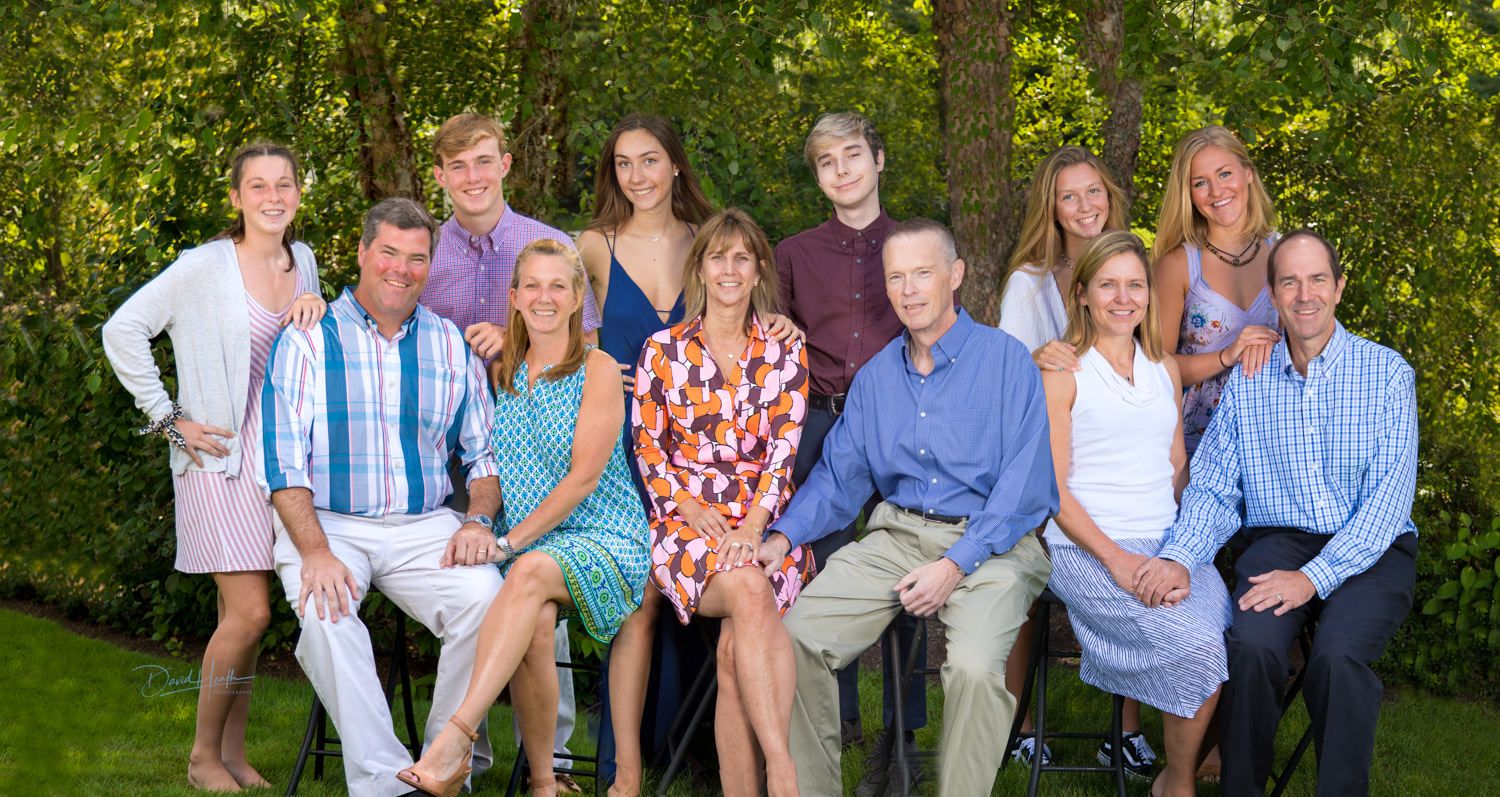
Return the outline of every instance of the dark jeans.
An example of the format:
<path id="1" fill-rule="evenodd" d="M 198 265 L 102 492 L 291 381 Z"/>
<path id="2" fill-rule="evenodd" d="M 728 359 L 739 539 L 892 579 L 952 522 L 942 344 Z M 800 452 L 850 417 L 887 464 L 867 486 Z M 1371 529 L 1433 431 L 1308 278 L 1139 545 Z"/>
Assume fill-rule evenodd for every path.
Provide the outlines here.
<path id="1" fill-rule="evenodd" d="M 821 456 L 824 441 L 836 419 L 828 410 L 809 409 L 797 455 L 792 482 L 801 486 Z M 903 713 L 904 725 L 909 732 L 926 726 L 926 678 L 914 674 L 905 689 Z M 838 673 L 840 713 L 841 721 L 859 723 L 861 718 L 857 690 L 859 665 L 857 659 Z M 834 532 L 811 544 L 820 569 L 832 554 L 857 538 L 857 524 L 852 523 L 847 527 Z M 882 722 L 887 729 L 893 725 L 894 683 L 897 663 L 888 656 L 883 656 L 884 682 Z M 918 636 L 920 620 L 903 613 L 895 621 L 903 651 L 910 651 Z M 927 652 L 925 636 L 916 655 L 919 668 L 925 665 Z M 877 495 L 864 507 L 866 517 L 879 499 Z"/>
<path id="2" fill-rule="evenodd" d="M 1297 570 L 1318 554 L 1331 537 L 1285 528 L 1256 528 L 1243 531 L 1245 547 L 1236 560 L 1233 623 L 1226 636 L 1229 658 L 1229 676 L 1220 705 L 1222 728 L 1222 794 L 1231 797 L 1261 795 L 1272 770 L 1275 734 L 1281 718 L 1281 697 L 1292 669 L 1288 650 L 1306 622 L 1317 622 L 1302 692 L 1312 722 L 1318 762 L 1317 794 L 1323 797 L 1366 795 L 1383 686 L 1372 667 L 1410 610 L 1414 586 L 1417 540 L 1414 534 L 1401 534 L 1370 569 L 1345 581 L 1325 600 L 1317 598 L 1277 618 L 1272 611 L 1240 611 L 1236 602 L 1250 588 L 1249 577 L 1275 570 Z"/>

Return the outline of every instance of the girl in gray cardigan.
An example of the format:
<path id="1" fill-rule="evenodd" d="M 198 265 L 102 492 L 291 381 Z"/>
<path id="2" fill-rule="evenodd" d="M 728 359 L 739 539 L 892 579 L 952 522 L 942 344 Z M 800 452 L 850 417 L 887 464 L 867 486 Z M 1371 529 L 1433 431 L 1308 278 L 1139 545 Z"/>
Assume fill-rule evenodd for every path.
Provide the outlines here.
<path id="1" fill-rule="evenodd" d="M 188 781 L 198 789 L 231 791 L 270 784 L 245 760 L 244 734 L 258 646 L 270 618 L 269 572 L 273 567 L 273 512 L 259 483 L 260 392 L 270 348 L 285 323 L 307 330 L 317 324 L 327 307 L 318 294 L 317 266 L 310 248 L 296 240 L 292 224 L 301 198 L 297 161 L 288 149 L 270 143 L 242 147 L 231 160 L 230 199 L 238 214 L 230 229 L 202 246 L 191 249 L 128 299 L 103 327 L 104 348 L 119 379 L 151 421 L 141 433 L 163 435 L 170 441 L 177 528 L 176 570 L 191 573 L 212 573 L 219 591 L 219 624 L 204 653 L 195 742 L 189 760 Z M 151 339 L 165 330 L 170 337 L 177 374 L 177 402 L 165 390 L 151 350 Z"/>

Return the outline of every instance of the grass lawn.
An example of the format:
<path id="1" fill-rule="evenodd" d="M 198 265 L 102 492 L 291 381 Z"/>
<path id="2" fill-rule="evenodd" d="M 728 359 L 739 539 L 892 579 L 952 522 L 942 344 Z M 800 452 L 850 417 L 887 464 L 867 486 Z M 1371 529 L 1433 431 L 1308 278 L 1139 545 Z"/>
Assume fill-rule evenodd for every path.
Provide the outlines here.
<path id="1" fill-rule="evenodd" d="M 179 676 L 198 663 L 137 653 L 73 634 L 54 622 L 0 609 L 0 719 L 0 795 L 191 795 L 184 776 L 193 729 L 195 692 L 146 697 L 142 689 L 148 671 L 134 668 L 155 665 Z M 1406 691 L 1388 703 L 1383 711 L 1373 776 L 1374 794 L 1403 796 L 1493 794 L 1500 774 L 1500 712 L 1494 708 Z M 251 759 L 270 780 L 284 789 L 305 725 L 311 690 L 305 680 L 261 677 L 256 680 L 249 742 Z M 1091 730 L 1105 725 L 1109 701 L 1062 670 L 1054 680 L 1052 720 L 1058 725 Z M 502 795 L 514 753 L 508 708 L 498 705 L 490 714 L 499 765 L 480 782 L 480 791 Z M 1050 775 L 1043 780 L 1043 794 L 1070 796 L 1109 794 L 1104 775 Z M 879 712 L 879 686 L 867 671 L 861 688 L 868 744 L 873 744 Z M 326 779 L 319 784 L 305 776 L 300 795 L 344 795 L 341 771 L 335 760 Z M 997 782 L 994 795 L 1025 794 L 1025 772 L 1007 767 Z M 923 749 L 934 747 L 940 715 L 938 689 L 932 688 L 930 726 L 918 734 Z M 1063 761 L 1092 761 L 1092 746 L 1058 743 L 1053 752 Z M 1299 705 L 1280 736 L 1283 757 L 1307 721 Z M 1311 795 L 1314 764 L 1309 753 L 1289 794 Z M 853 751 L 845 757 L 845 783 L 857 783 L 865 752 Z M 680 779 L 671 791 L 678 797 L 718 793 Z M 1153 712 L 1147 712 L 1148 735 L 1160 751 L 1160 724 Z M 590 748 L 581 730 L 574 749 Z M 1199 794 L 1217 795 L 1217 788 L 1204 786 Z M 929 781 L 923 792 L 936 793 Z"/>

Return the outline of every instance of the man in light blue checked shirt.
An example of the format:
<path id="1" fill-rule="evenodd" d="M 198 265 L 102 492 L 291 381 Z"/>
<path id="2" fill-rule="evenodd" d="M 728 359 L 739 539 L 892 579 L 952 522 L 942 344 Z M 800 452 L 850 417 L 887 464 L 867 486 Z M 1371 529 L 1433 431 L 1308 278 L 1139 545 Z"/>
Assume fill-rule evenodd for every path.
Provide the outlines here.
<path id="1" fill-rule="evenodd" d="M 1416 530 L 1410 518 L 1417 462 L 1417 421 L 1413 370 L 1396 352 L 1347 332 L 1334 317 L 1346 281 L 1336 251 L 1321 235 L 1303 229 L 1283 237 L 1269 256 L 1270 285 L 1285 334 L 1262 374 L 1252 379 L 1235 370 L 1195 456 L 1180 514 L 1157 558 L 1147 561 L 1137 573 L 1137 595 L 1150 606 L 1177 600 L 1189 585 L 1188 571 L 1212 558 L 1223 543 L 1244 526 L 1246 546 L 1237 558 L 1233 625 L 1227 635 L 1230 674 L 1221 703 L 1223 795 L 1260 795 L 1270 774 L 1291 643 L 1307 622 L 1317 623 L 1303 689 L 1319 752 L 1318 795 L 1366 795 L 1383 684 L 1371 667 L 1410 610 L 1415 576 Z"/>
<path id="2" fill-rule="evenodd" d="M 319 326 L 304 332 L 288 327 L 273 345 L 262 400 L 266 483 L 278 516 L 275 556 L 276 573 L 303 626 L 295 654 L 336 725 L 344 750 L 344 767 L 349 794 L 385 797 L 407 791 L 393 775 L 413 763 L 406 748 L 398 741 L 375 667 L 369 635 L 358 616 L 359 602 L 372 585 L 443 641 L 426 738 L 436 735 L 457 707 L 470 679 L 478 628 L 502 581 L 497 569 L 489 564 L 495 541 L 490 528 L 499 505 L 498 469 L 488 444 L 493 406 L 479 359 L 471 353 L 457 327 L 417 304 L 429 272 L 438 226 L 425 210 L 408 199 L 387 199 L 368 212 L 359 248 L 360 282 L 333 302 Z M 452 489 L 446 464 L 456 452 L 467 469 L 471 514 L 463 518 L 443 505 Z"/>

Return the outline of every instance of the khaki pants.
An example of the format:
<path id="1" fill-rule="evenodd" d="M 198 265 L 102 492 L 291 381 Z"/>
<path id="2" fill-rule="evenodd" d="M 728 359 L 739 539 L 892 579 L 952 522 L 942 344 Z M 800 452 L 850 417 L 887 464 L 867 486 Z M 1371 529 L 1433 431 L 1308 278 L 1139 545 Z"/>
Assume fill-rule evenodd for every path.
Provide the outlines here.
<path id="1" fill-rule="evenodd" d="M 963 535 L 964 524 L 952 525 L 919 519 L 882 502 L 870 517 L 868 536 L 837 551 L 784 618 L 797 656 L 798 681 L 792 716 L 790 740 L 803 796 L 838 797 L 842 794 L 838 701 L 835 673 L 871 646 L 902 608 L 893 586 L 915 567 L 937 560 Z M 1004 665 L 1028 610 L 1045 586 L 1052 567 L 1035 535 L 1028 534 L 1004 555 L 993 556 L 961 580 L 938 615 L 947 632 L 947 656 L 941 672 L 944 700 L 942 741 L 939 752 L 939 794 L 960 797 L 990 794 L 1016 707 L 1016 698 L 1004 689 Z"/>

